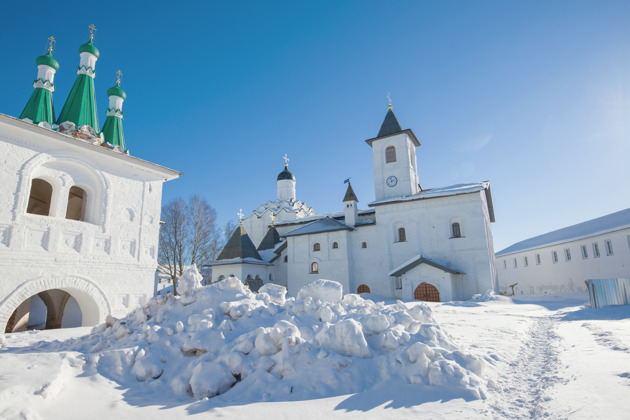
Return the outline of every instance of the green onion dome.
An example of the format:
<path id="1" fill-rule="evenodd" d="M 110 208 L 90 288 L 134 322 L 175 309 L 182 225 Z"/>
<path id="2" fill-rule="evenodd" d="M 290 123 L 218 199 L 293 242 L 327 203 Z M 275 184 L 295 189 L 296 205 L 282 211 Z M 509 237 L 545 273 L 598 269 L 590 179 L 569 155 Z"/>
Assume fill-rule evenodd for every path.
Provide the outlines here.
<path id="1" fill-rule="evenodd" d="M 44 55 L 37 57 L 36 62 L 37 65 L 45 65 L 50 67 L 56 70 L 57 72 L 59 69 L 59 63 L 53 58 L 51 53 L 49 52 L 45 55 Z"/>
<path id="2" fill-rule="evenodd" d="M 79 53 L 86 52 L 93 54 L 94 56 L 98 58 L 100 53 L 98 49 L 96 48 L 91 39 L 87 42 L 88 43 L 82 44 L 79 48 Z"/>
<path id="3" fill-rule="evenodd" d="M 121 88 L 119 84 L 117 83 L 116 85 L 112 87 L 107 90 L 107 95 L 108 97 L 113 96 L 117 96 L 122 98 L 123 100 L 126 99 L 126 95 L 125 91 Z"/>
<path id="4" fill-rule="evenodd" d="M 277 181 L 284 180 L 291 180 L 295 181 L 295 177 L 288 169 L 286 164 L 284 170 L 280 173 L 279 174 L 277 178 Z"/>

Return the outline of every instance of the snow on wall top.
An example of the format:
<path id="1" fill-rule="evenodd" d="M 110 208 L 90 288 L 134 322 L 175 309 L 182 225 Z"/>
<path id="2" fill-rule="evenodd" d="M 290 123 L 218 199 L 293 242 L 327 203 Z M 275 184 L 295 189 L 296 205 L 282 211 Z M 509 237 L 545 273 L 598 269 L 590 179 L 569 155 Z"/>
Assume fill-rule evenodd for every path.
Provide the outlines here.
<path id="1" fill-rule="evenodd" d="M 455 195 L 471 193 L 484 190 L 489 188 L 489 182 L 486 181 L 482 182 L 465 184 L 460 184 L 444 187 L 424 190 L 417 194 L 412 195 L 386 198 L 369 203 L 368 205 L 372 207 L 372 206 L 397 202 L 409 201 Z"/>
<path id="2" fill-rule="evenodd" d="M 496 253 L 496 257 L 526 250 L 548 246 L 559 243 L 571 241 L 628 227 L 630 227 L 630 208 L 621 211 L 557 230 L 516 243 Z"/>

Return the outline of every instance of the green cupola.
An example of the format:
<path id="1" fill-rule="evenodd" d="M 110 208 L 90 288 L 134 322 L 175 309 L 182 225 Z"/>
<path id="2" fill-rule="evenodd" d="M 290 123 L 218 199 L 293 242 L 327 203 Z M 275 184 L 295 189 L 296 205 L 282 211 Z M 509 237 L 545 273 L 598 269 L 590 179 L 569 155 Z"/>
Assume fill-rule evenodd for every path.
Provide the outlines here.
<path id="1" fill-rule="evenodd" d="M 55 40 L 51 36 L 48 41 L 50 42 L 47 54 L 37 57 L 36 62 L 38 69 L 37 77 L 33 83 L 34 90 L 31 95 L 25 107 L 20 115 L 19 119 L 28 119 L 37 124 L 44 121 L 50 125 L 54 124 L 55 118 L 52 94 L 55 88 L 53 80 L 56 72 L 59 68 L 59 64 L 52 56 L 52 51 Z"/>
<path id="2" fill-rule="evenodd" d="M 102 133 L 106 142 L 114 146 L 120 146 L 124 152 L 126 150 L 122 122 L 123 114 L 122 109 L 122 105 L 126 97 L 126 93 L 120 86 L 120 77 L 122 74 L 119 69 L 118 73 L 118 78 L 116 84 L 107 90 L 107 94 L 109 98 L 109 106 L 106 112 L 106 119 L 104 124 Z"/>
<path id="3" fill-rule="evenodd" d="M 96 29 L 91 25 L 91 33 L 89 41 L 79 47 L 80 59 L 80 64 L 77 70 L 77 76 L 66 101 L 57 120 L 57 125 L 67 121 L 71 121 L 77 126 L 90 125 L 97 133 L 100 131 L 98 121 L 94 88 L 95 64 L 100 53 L 93 43 L 93 31 Z"/>

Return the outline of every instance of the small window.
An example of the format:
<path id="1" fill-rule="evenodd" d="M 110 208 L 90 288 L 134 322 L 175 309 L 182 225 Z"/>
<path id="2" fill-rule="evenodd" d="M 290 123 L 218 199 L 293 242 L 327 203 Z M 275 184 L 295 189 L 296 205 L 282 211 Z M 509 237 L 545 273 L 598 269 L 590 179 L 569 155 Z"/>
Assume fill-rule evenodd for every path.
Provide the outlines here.
<path id="1" fill-rule="evenodd" d="M 399 275 L 398 277 L 395 277 L 395 289 L 397 290 L 401 290 L 402 288 L 402 279 Z"/>
<path id="2" fill-rule="evenodd" d="M 320 243 L 315 243 L 313 246 L 313 251 L 320 251 Z"/>
<path id="3" fill-rule="evenodd" d="M 311 265 L 311 273 L 314 274 L 318 273 L 319 271 L 319 267 L 317 262 L 313 262 Z"/>
<path id="4" fill-rule="evenodd" d="M 613 255 L 613 250 L 612 241 L 610 240 L 606 240 L 605 243 L 606 251 L 606 255 L 608 256 Z"/>
<path id="5" fill-rule="evenodd" d="M 32 181 L 30 194 L 27 209 L 27 213 L 46 216 L 50 215 L 49 214 L 53 187 L 49 183 L 41 179 L 33 179 Z"/>
<path id="6" fill-rule="evenodd" d="M 452 236 L 453 238 L 457 238 L 461 237 L 461 233 L 460 224 L 458 223 L 453 223 L 452 226 Z"/>
<path id="7" fill-rule="evenodd" d="M 370 289 L 369 286 L 365 285 L 366 284 L 362 284 L 358 287 L 357 292 L 358 294 L 365 293 L 370 293 Z"/>
<path id="8" fill-rule="evenodd" d="M 503 268 L 506 269 L 507 267 L 507 260 L 503 260 Z"/>
<path id="9" fill-rule="evenodd" d="M 338 249 L 338 242 L 333 242 L 332 247 L 334 249 Z"/>
<path id="10" fill-rule="evenodd" d="M 401 228 L 398 229 L 398 242 L 405 242 L 406 240 L 406 234 L 405 229 L 401 227 Z"/>
<path id="11" fill-rule="evenodd" d="M 552 251 L 552 259 L 553 263 L 557 263 L 558 262 L 558 258 L 557 251 Z"/>
<path id="12" fill-rule="evenodd" d="M 367 248 L 367 242 L 362 242 L 362 248 Z"/>
<path id="13" fill-rule="evenodd" d="M 541 263 L 541 258 L 540 254 L 536 254 L 536 265 L 540 265 Z"/>
<path id="14" fill-rule="evenodd" d="M 529 263 L 528 262 L 528 258 L 526 255 L 524 258 L 524 266 L 527 267 L 528 267 Z"/>
<path id="15" fill-rule="evenodd" d="M 598 258 L 600 257 L 600 253 L 598 243 L 596 242 L 592 244 L 593 250 L 593 254 L 594 258 Z"/>
<path id="16" fill-rule="evenodd" d="M 581 248 L 582 258 L 584 259 L 588 259 L 588 251 L 586 246 L 584 245 L 582 245 Z"/>
<path id="17" fill-rule="evenodd" d="M 513 260 L 513 267 L 516 268 L 517 268 L 517 260 L 515 257 Z"/>
<path id="18" fill-rule="evenodd" d="M 565 254 L 565 260 L 568 261 L 566 262 L 571 261 L 571 252 L 569 248 L 567 248 L 564 250 Z"/>
<path id="19" fill-rule="evenodd" d="M 289 262 L 288 261 L 288 257 L 289 256 L 285 255 L 283 261 L 285 263 Z"/>
<path id="20" fill-rule="evenodd" d="M 85 191 L 79 187 L 75 186 L 71 186 L 69 193 L 66 214 L 66 219 L 81 221 L 85 220 L 84 219 L 85 206 L 87 197 Z"/>
<path id="21" fill-rule="evenodd" d="M 396 151 L 394 146 L 388 146 L 385 151 L 386 159 L 386 163 L 396 162 Z"/>

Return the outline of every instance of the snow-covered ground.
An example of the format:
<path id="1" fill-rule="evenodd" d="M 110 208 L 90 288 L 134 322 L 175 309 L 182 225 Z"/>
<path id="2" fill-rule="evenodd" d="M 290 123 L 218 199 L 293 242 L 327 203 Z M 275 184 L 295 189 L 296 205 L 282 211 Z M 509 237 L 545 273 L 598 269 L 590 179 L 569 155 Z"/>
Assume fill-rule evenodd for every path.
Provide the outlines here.
<path id="1" fill-rule="evenodd" d="M 630 306 L 592 310 L 585 307 L 587 295 L 544 296 L 524 298 L 482 296 L 473 301 L 444 303 L 394 302 L 373 303 L 352 294 L 342 298 L 334 284 L 325 283 L 288 301 L 273 287 L 258 295 L 251 294 L 236 282 L 191 290 L 178 299 L 160 297 L 124 318 L 93 329 L 79 328 L 0 335 L 0 419 L 170 418 L 201 417 L 266 419 L 375 418 L 572 418 L 628 418 L 627 403 L 630 397 Z"/>

